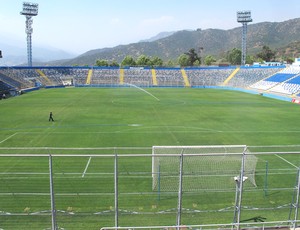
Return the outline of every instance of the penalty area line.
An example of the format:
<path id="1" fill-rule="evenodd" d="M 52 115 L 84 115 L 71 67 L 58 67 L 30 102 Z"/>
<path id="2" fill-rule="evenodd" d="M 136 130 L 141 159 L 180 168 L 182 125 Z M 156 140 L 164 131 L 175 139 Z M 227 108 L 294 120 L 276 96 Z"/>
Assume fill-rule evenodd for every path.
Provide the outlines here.
<path id="1" fill-rule="evenodd" d="M 14 136 L 18 134 L 18 132 L 17 132 L 13 134 L 4 139 L 5 140 L 0 141 L 0 144 L 4 143 L 6 141 Z"/>
<path id="2" fill-rule="evenodd" d="M 82 179 L 84 177 L 89 166 L 91 159 L 91 157 L 89 157 L 89 159 L 87 163 L 83 173 L 82 174 Z"/>
<path id="3" fill-rule="evenodd" d="M 284 158 L 280 156 L 277 154 L 274 155 L 276 156 L 284 161 L 294 167 L 298 169 L 298 167 Z"/>

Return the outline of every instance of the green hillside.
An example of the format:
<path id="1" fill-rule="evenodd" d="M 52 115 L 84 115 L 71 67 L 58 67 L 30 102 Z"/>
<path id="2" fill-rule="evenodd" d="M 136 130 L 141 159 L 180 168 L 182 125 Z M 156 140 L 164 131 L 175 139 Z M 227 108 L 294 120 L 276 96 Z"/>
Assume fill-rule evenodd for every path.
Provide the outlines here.
<path id="1" fill-rule="evenodd" d="M 173 60 L 178 58 L 180 54 L 186 53 L 189 49 L 203 47 L 203 56 L 209 55 L 213 55 L 216 57 L 221 57 L 226 52 L 234 48 L 241 48 L 242 27 L 240 26 L 236 28 L 227 30 L 213 29 L 204 29 L 206 30 L 197 29 L 192 31 L 188 30 L 179 31 L 167 37 L 155 41 L 134 43 L 126 45 L 122 45 L 110 48 L 97 49 L 89 51 L 73 59 L 66 62 L 59 62 L 63 65 L 72 65 L 76 64 L 83 65 L 87 64 L 94 65 L 97 59 L 114 60 L 120 63 L 124 58 L 125 56 L 130 55 L 136 58 L 137 57 L 143 54 L 149 56 L 157 56 L 164 60 Z M 300 33 L 300 18 L 299 18 L 281 22 L 274 22 L 252 23 L 248 24 L 248 37 L 247 44 L 249 54 L 254 54 L 261 51 L 261 50 L 264 45 L 268 46 L 272 49 L 277 49 L 286 46 L 291 43 L 299 41 Z M 297 49 L 295 55 L 299 55 L 300 51 L 299 49 Z"/>

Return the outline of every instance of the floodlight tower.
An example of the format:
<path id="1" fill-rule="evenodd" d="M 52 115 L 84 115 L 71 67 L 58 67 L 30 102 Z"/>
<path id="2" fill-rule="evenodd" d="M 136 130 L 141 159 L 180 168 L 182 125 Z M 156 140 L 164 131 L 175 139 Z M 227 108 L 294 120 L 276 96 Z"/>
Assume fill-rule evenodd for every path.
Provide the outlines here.
<path id="1" fill-rule="evenodd" d="M 32 41 L 31 36 L 33 31 L 32 26 L 33 21 L 32 17 L 38 15 L 38 4 L 34 3 L 24 2 L 23 5 L 23 10 L 19 13 L 22 15 L 26 16 L 26 27 L 25 31 L 27 35 L 27 50 L 28 66 L 32 66 Z"/>
<path id="2" fill-rule="evenodd" d="M 245 65 L 246 64 L 246 60 L 247 44 L 247 24 L 248 22 L 252 22 L 251 13 L 251 11 L 238 11 L 237 14 L 237 22 L 242 23 L 242 52 L 241 65 Z"/>

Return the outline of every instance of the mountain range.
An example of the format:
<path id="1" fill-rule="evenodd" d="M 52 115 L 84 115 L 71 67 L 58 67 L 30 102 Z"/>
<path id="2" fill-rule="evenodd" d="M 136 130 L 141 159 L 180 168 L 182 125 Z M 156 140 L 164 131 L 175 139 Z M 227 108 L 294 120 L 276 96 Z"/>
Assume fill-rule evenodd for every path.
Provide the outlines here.
<path id="1" fill-rule="evenodd" d="M 217 59 L 222 57 L 228 51 L 234 48 L 241 49 L 242 31 L 242 26 L 227 30 L 217 29 L 207 29 L 185 30 L 169 32 L 163 32 L 154 37 L 139 42 L 126 45 L 121 45 L 110 48 L 101 48 L 88 51 L 76 57 L 74 55 L 61 51 L 60 59 L 65 59 L 44 63 L 44 65 L 94 65 L 97 59 L 102 59 L 110 61 L 114 60 L 120 63 L 126 56 L 130 55 L 136 58 L 142 54 L 153 57 L 157 56 L 164 60 L 175 60 L 182 54 L 189 51 L 192 47 L 199 53 L 201 47 L 201 56 L 212 55 Z M 252 23 L 248 24 L 247 37 L 247 44 L 248 54 L 253 55 L 261 51 L 263 46 L 265 45 L 276 51 L 277 55 L 295 57 L 300 57 L 300 18 L 279 22 L 270 22 Z M 39 53 L 35 51 L 35 59 Z M 55 54 L 59 54 L 58 49 Z"/>
<path id="2" fill-rule="evenodd" d="M 58 63 L 62 65 L 94 65 L 97 59 L 114 60 L 120 63 L 126 55 L 130 55 L 136 58 L 143 54 L 149 56 L 157 56 L 164 60 L 174 60 L 184 53 L 193 48 L 198 52 L 201 46 L 201 56 L 212 55 L 219 59 L 226 52 L 234 48 L 241 48 L 242 32 L 242 26 L 228 30 L 214 29 L 208 29 L 184 30 L 175 32 L 163 33 L 167 36 L 158 36 L 157 38 L 126 45 L 122 45 L 111 48 L 107 48 L 91 50 L 73 59 Z M 248 54 L 253 55 L 261 51 L 264 45 L 268 46 L 279 55 L 285 55 L 295 57 L 300 56 L 300 17 L 282 22 L 264 22 L 253 24 L 248 24 L 247 31 L 247 42 Z"/>

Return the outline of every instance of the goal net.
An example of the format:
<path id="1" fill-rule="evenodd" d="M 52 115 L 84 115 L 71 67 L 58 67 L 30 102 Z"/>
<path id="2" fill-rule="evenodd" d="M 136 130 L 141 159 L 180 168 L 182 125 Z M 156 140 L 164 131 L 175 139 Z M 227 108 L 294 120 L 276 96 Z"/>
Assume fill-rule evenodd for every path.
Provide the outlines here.
<path id="1" fill-rule="evenodd" d="M 256 186 L 255 179 L 255 170 L 257 162 L 257 158 L 249 152 L 246 146 L 242 145 L 236 145 L 232 146 L 152 146 L 152 187 L 153 191 L 178 191 L 179 181 L 181 173 L 182 173 L 182 191 L 189 191 L 212 190 L 219 190 L 221 191 L 235 189 L 236 184 L 235 179 L 241 175 L 247 179 L 244 183 L 245 186 Z M 182 172 L 180 170 L 180 161 L 182 155 Z"/>

